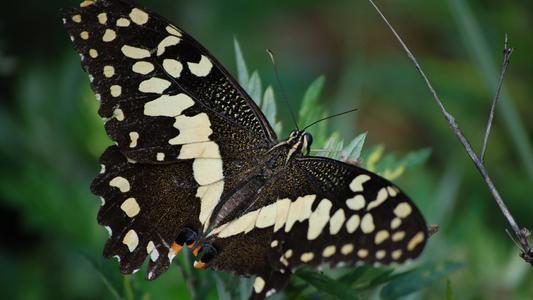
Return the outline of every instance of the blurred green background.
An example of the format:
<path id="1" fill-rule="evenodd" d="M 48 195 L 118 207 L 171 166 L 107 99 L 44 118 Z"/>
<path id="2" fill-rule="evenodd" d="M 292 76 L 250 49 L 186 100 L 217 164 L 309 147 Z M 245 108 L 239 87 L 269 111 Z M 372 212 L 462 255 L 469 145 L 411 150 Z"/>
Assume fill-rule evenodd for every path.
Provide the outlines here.
<path id="1" fill-rule="evenodd" d="M 422 80 L 367 1 L 302 1 L 174 1 L 141 1 L 167 17 L 199 40 L 232 72 L 236 74 L 233 38 L 238 38 L 249 69 L 259 71 L 264 85 L 274 84 L 272 67 L 264 49 L 270 48 L 276 53 L 283 83 L 293 107 L 298 107 L 308 85 L 322 74 L 327 79 L 319 103 L 329 111 L 336 112 L 358 107 L 358 112 L 331 120 L 329 128 L 348 140 L 363 132 L 368 132 L 365 150 L 383 144 L 387 152 L 402 156 L 413 150 L 430 147 L 433 154 L 424 165 L 409 170 L 396 181 L 416 202 L 430 224 L 440 224 L 440 231 L 430 240 L 421 262 L 449 260 L 465 264 L 446 281 L 441 279 L 420 292 L 410 295 L 408 299 L 444 299 L 449 287 L 458 299 L 533 299 L 533 271 L 518 256 L 518 251 L 505 232 L 506 224 L 477 172 L 442 117 Z M 78 5 L 77 1 L 45 1 L 27 0 L 6 2 L 0 12 L 0 131 L 0 298 L 8 299 L 114 299 L 116 282 L 124 288 L 117 293 L 129 299 L 135 298 L 139 289 L 149 299 L 191 299 L 190 282 L 183 281 L 184 273 L 174 266 L 159 280 L 152 283 L 120 276 L 115 262 L 100 259 L 106 233 L 94 220 L 100 203 L 89 191 L 89 184 L 98 169 L 97 157 L 110 142 L 105 136 L 102 122 L 96 114 L 97 105 L 79 61 L 62 26 L 59 8 Z M 530 98 L 533 93 L 533 38 L 533 1 L 457 0 L 432 1 L 412 0 L 391 0 L 377 2 L 405 39 L 432 80 L 437 90 L 475 147 L 479 150 L 492 96 L 495 90 L 502 54 L 504 33 L 509 33 L 511 47 L 516 47 L 505 82 L 506 88 L 498 108 L 485 163 L 509 208 L 522 226 L 533 228 L 531 189 L 533 181 L 533 105 Z M 286 104 L 277 100 L 285 131 L 290 129 Z M 218 282 L 205 284 L 210 299 L 217 299 Z"/>

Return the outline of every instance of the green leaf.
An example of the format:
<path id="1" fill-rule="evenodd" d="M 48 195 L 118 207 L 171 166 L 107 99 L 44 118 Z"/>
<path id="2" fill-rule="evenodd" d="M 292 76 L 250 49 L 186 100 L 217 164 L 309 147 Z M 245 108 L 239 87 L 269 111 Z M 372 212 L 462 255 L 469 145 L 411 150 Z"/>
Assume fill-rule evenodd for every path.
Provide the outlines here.
<path id="1" fill-rule="evenodd" d="M 239 290 L 240 298 L 241 300 L 245 300 L 248 299 L 252 292 L 253 279 L 249 277 L 240 277 L 239 282 Z"/>
<path id="2" fill-rule="evenodd" d="M 301 107 L 299 113 L 299 122 L 301 126 L 305 126 L 314 121 L 316 121 L 321 114 L 321 110 L 318 106 L 319 98 L 324 86 L 325 82 L 325 76 L 320 76 L 312 82 L 306 91 L 303 98 Z"/>
<path id="3" fill-rule="evenodd" d="M 376 287 L 377 286 L 390 281 L 395 278 L 399 276 L 404 273 L 398 274 L 394 274 L 394 269 L 385 269 L 382 273 L 378 275 L 370 281 L 367 287 L 368 288 Z M 409 272 L 411 271 L 406 271 Z"/>
<path id="4" fill-rule="evenodd" d="M 426 162 L 429 158 L 432 152 L 430 148 L 424 148 L 422 149 L 410 152 L 402 159 L 400 163 L 403 164 L 406 169 L 410 169 L 414 167 L 418 166 Z"/>
<path id="5" fill-rule="evenodd" d="M 344 149 L 345 159 L 343 160 L 357 161 L 359 158 L 366 138 L 367 134 L 366 132 L 359 135 L 350 142 Z"/>
<path id="6" fill-rule="evenodd" d="M 262 106 L 261 109 L 270 124 L 275 124 L 276 118 L 276 110 L 277 112 L 276 104 L 272 87 L 268 86 L 264 93 L 262 102 Z"/>
<path id="7" fill-rule="evenodd" d="M 351 285 L 356 283 L 371 269 L 373 269 L 373 267 L 369 265 L 363 265 L 353 269 L 341 276 L 338 280 L 343 283 L 346 284 Z"/>
<path id="8" fill-rule="evenodd" d="M 451 280 L 448 278 L 446 281 L 447 296 L 447 300 L 455 300 L 455 297 L 452 288 Z"/>
<path id="9" fill-rule="evenodd" d="M 432 263 L 426 264 L 410 272 L 403 273 L 395 278 L 381 289 L 380 296 L 384 299 L 395 299 L 407 295 L 425 288 L 446 277 L 453 272 L 463 267 L 463 264 L 452 262 L 441 262 L 439 263 Z"/>
<path id="10" fill-rule="evenodd" d="M 296 275 L 311 285 L 319 291 L 336 297 L 342 300 L 354 300 L 359 298 L 357 290 L 354 289 L 338 280 L 335 280 L 329 277 L 314 271 L 306 270 L 298 270 Z"/>
<path id="11" fill-rule="evenodd" d="M 321 152 L 322 155 L 326 157 L 333 157 L 335 153 L 335 150 L 341 140 L 339 135 L 337 132 L 333 132 L 335 133 L 331 134 L 324 144 L 324 147 L 323 152 Z"/>
<path id="12" fill-rule="evenodd" d="M 114 299 L 119 300 L 124 299 L 118 291 L 120 283 L 118 281 L 118 276 L 116 270 L 110 270 L 109 267 L 110 265 L 113 269 L 116 267 L 115 264 L 112 264 L 107 261 L 103 261 L 101 257 L 98 264 L 95 259 L 92 258 L 88 255 L 82 254 L 80 255 L 88 261 L 88 262 L 98 274 L 100 278 L 106 287 L 113 296 Z"/>
<path id="13" fill-rule="evenodd" d="M 336 144 L 333 150 L 331 157 L 338 160 L 341 159 L 342 154 L 342 150 L 344 146 L 344 140 L 340 139 L 339 140 Z"/>
<path id="14" fill-rule="evenodd" d="M 257 71 L 254 71 L 251 76 L 246 86 L 246 91 L 258 106 L 261 106 L 261 101 L 262 87 L 261 80 Z"/>
<path id="15" fill-rule="evenodd" d="M 226 287 L 223 281 L 217 273 L 213 273 L 213 278 L 214 276 L 217 290 L 218 299 L 223 300 L 230 300 L 232 299 L 231 294 Z"/>
<path id="16" fill-rule="evenodd" d="M 242 87 L 246 87 L 248 85 L 249 79 L 249 75 L 247 67 L 241 50 L 240 45 L 236 37 L 234 39 L 234 44 L 236 59 L 236 61 L 238 77 L 239 82 Z"/>

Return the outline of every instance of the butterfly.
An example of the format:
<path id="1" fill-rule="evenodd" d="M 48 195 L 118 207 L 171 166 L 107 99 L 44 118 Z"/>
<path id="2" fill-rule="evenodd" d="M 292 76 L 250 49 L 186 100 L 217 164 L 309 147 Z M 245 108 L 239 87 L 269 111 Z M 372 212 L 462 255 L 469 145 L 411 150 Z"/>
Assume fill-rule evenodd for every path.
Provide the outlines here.
<path id="1" fill-rule="evenodd" d="M 101 170 L 91 185 L 91 191 L 102 199 L 97 219 L 110 233 L 103 252 L 105 257 L 117 257 L 122 273 L 133 274 L 148 260 L 146 279 L 152 280 L 164 273 L 181 249 L 188 246 L 195 256 L 194 267 L 218 270 L 244 276 L 255 276 L 251 299 L 262 299 L 284 288 L 288 284 L 292 271 L 301 266 L 403 263 L 420 255 L 428 237 L 426 222 L 412 201 L 394 184 L 375 174 L 352 164 L 308 154 L 313 141 L 311 133 L 294 129 L 286 139 L 279 139 L 259 108 L 220 63 L 201 45 L 189 35 L 159 15 L 126 0 L 83 1 L 79 7 L 65 10 L 63 21 L 100 103 L 99 114 L 105 122 L 105 130 L 115 144 L 106 149 L 100 158 Z"/>

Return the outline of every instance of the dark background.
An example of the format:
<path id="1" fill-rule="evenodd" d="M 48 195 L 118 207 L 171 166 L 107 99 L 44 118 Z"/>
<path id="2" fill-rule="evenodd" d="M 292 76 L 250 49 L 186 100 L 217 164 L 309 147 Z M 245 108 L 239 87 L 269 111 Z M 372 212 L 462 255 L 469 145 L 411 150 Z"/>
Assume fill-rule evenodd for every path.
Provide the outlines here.
<path id="1" fill-rule="evenodd" d="M 323 74 L 327 79 L 321 102 L 331 113 L 357 107 L 359 112 L 332 120 L 330 128 L 348 140 L 367 130 L 367 147 L 384 144 L 387 152 L 402 155 L 412 150 L 430 147 L 433 153 L 425 165 L 409 171 L 396 181 L 417 203 L 430 223 L 439 223 L 441 230 L 429 243 L 422 260 L 426 261 L 447 259 L 465 263 L 464 267 L 449 278 L 458 299 L 531 299 L 533 292 L 531 268 L 521 261 L 516 248 L 505 232 L 505 222 L 477 172 L 442 117 L 423 82 L 398 45 L 367 1 L 280 1 L 212 1 L 141 1 L 153 10 L 160 12 L 195 37 L 235 75 L 233 37 L 238 37 L 249 68 L 258 69 L 265 84 L 274 84 L 271 65 L 264 49 L 270 48 L 276 53 L 282 80 L 292 105 L 297 108 L 306 88 L 312 80 Z M 26 0 L 3 3 L 0 14 L 0 296 L 5 299 L 89 299 L 112 298 L 104 280 L 91 264 L 92 259 L 119 272 L 114 262 L 99 262 L 106 234 L 94 221 L 99 202 L 89 191 L 88 186 L 98 167 L 97 157 L 110 141 L 105 137 L 102 123 L 96 114 L 97 104 L 62 25 L 59 8 L 78 5 L 77 1 L 44 1 Z M 485 162 L 498 188 L 521 225 L 532 228 L 533 138 L 533 64 L 532 53 L 533 1 L 455 0 L 433 1 L 411 0 L 391 0 L 377 2 L 405 39 L 434 83 L 435 87 L 475 147 L 479 149 L 501 62 L 504 34 L 508 32 L 511 46 L 516 47 L 505 82 L 506 88 L 498 108 Z M 176 269 L 172 268 L 162 280 L 148 286 L 153 299 L 168 296 L 178 299 L 189 299 L 189 294 Z M 443 299 L 445 282 L 440 282 L 411 298 Z M 277 101 L 285 129 L 289 129 L 287 106 Z"/>

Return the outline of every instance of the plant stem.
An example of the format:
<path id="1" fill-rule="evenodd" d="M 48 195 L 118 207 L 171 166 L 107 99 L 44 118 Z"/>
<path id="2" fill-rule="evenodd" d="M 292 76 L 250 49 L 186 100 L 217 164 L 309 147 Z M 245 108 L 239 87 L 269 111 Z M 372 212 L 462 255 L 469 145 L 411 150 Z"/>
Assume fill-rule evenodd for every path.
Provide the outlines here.
<path id="1" fill-rule="evenodd" d="M 484 158 L 486 151 L 487 146 L 495 110 L 497 102 L 500 97 L 502 87 L 505 74 L 510 61 L 510 57 L 514 49 L 512 48 L 508 48 L 508 38 L 506 33 L 505 37 L 504 48 L 503 54 L 504 53 L 502 65 L 500 74 L 495 95 L 494 96 L 492 103 L 486 128 L 481 152 L 480 153 L 480 158 L 481 162 L 484 162 Z"/>
<path id="2" fill-rule="evenodd" d="M 378 7 L 373 0 L 368 0 L 382 19 L 386 24 L 400 44 L 424 80 L 435 101 L 450 127 L 465 149 L 468 155 L 474 163 L 481 175 L 494 199 L 502 212 L 514 233 L 521 247 L 521 256 L 524 260 L 533 265 L 533 249 L 529 245 L 528 239 L 529 235 L 529 230 L 525 229 L 520 229 L 492 181 L 483 163 L 477 156 L 470 143 L 463 133 L 453 116 L 447 111 L 444 105 L 427 76 L 412 53 L 391 24 Z"/>

